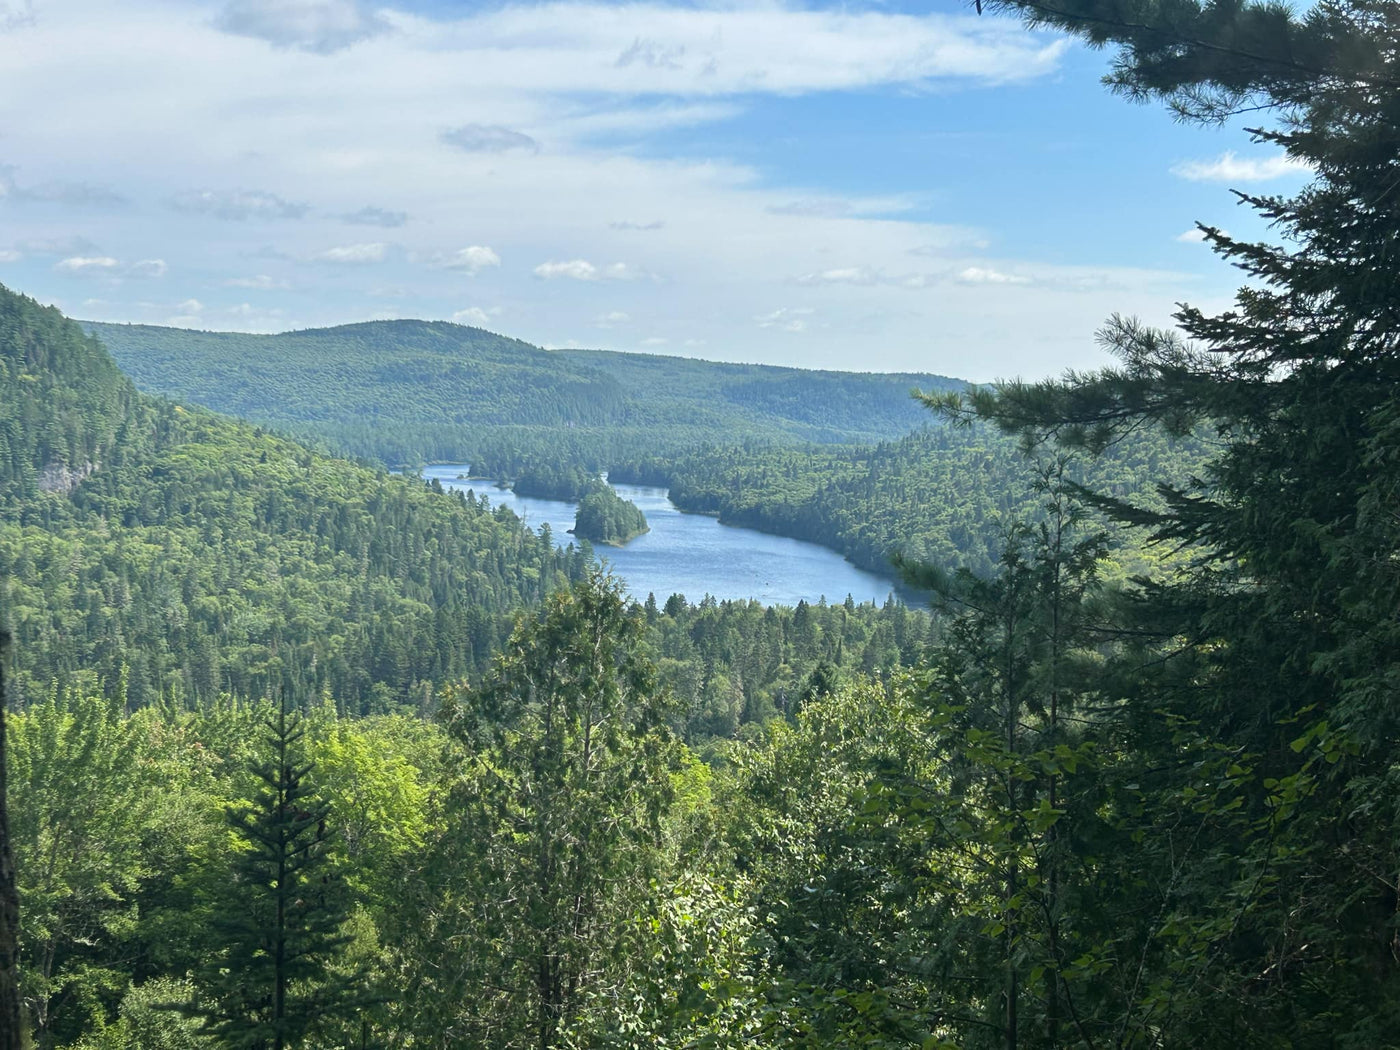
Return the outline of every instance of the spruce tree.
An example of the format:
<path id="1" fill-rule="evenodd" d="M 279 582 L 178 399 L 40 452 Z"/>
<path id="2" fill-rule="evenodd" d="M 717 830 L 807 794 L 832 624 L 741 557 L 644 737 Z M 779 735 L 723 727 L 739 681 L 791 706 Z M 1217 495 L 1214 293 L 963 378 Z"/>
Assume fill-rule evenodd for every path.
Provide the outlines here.
<path id="1" fill-rule="evenodd" d="M 1192 487 L 1162 487 L 1160 506 L 1090 497 L 1121 524 L 1145 526 L 1156 541 L 1191 553 L 1192 568 L 1173 579 L 1140 583 L 1126 598 L 1120 628 L 1140 641 L 1132 661 L 1119 662 L 1119 688 L 1135 714 L 1139 746 L 1153 743 L 1152 718 L 1164 727 L 1140 762 L 1157 784 L 1158 826 L 1141 840 L 1142 871 L 1165 822 L 1215 804 L 1198 796 L 1183 809 L 1167 804 L 1196 789 L 1200 747 L 1180 748 L 1183 731 L 1231 756 L 1221 776 L 1238 787 L 1234 820 L 1215 812 L 1192 843 L 1193 864 L 1214 881 L 1174 890 L 1170 923 L 1177 942 L 1157 957 L 1154 1028 L 1179 1045 L 1388 1045 L 1400 1011 L 1400 942 L 1394 933 L 1400 854 L 1390 830 L 1399 815 L 1392 755 L 1400 737 L 1399 563 L 1400 425 L 1400 301 L 1395 282 L 1395 247 L 1400 239 L 1400 5 L 1384 0 L 1327 0 L 1299 14 L 1279 4 L 1167 0 L 1009 0 L 991 5 L 1119 50 L 1109 85 L 1132 98 L 1162 98 L 1184 120 L 1227 121 L 1246 110 L 1263 123 L 1251 135 L 1313 170 L 1313 181 L 1293 196 L 1238 195 L 1273 225 L 1278 243 L 1248 243 L 1203 226 L 1208 243 L 1249 278 L 1231 308 L 1215 315 L 1183 305 L 1172 332 L 1113 317 L 1101 335 L 1122 365 L 1058 382 L 1008 382 L 967 399 L 931 398 L 946 411 L 974 410 L 1034 444 L 1046 438 L 1097 450 L 1145 424 L 1210 433 L 1220 450 Z"/>
<path id="2" fill-rule="evenodd" d="M 349 914 L 348 892 L 327 854 L 329 804 L 320 798 L 310 777 L 312 765 L 301 759 L 302 721 L 281 698 L 275 712 L 264 721 L 263 754 L 249 766 L 258 786 L 252 805 L 229 807 L 226 820 L 242 847 L 235 855 L 228 890 L 211 925 L 215 941 L 222 946 L 199 975 L 201 999 L 186 1010 L 203 1019 L 202 1031 L 237 1050 L 280 1050 L 298 1046 L 325 1019 L 346 1013 L 360 1003 L 359 974 L 332 973 L 330 966 L 349 939 L 341 930 Z"/>

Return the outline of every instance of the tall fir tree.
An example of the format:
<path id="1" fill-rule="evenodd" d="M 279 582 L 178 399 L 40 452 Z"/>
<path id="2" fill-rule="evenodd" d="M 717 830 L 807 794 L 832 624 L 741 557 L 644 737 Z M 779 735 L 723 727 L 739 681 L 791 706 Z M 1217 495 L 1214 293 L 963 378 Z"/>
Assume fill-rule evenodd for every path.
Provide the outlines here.
<path id="1" fill-rule="evenodd" d="M 327 853 L 329 804 L 320 797 L 310 776 L 314 767 L 300 757 L 305 728 L 284 697 L 264 723 L 263 754 L 249 766 L 259 787 L 251 805 L 230 807 L 227 822 L 242 847 L 234 856 L 230 880 L 211 926 L 215 943 L 223 945 L 198 975 L 199 999 L 185 1009 L 203 1020 L 202 1030 L 225 1046 L 239 1050 L 284 1050 L 299 1046 L 325 1020 L 343 1015 L 364 1001 L 361 973 L 331 969 L 349 939 L 342 930 L 351 910 L 348 891 Z"/>

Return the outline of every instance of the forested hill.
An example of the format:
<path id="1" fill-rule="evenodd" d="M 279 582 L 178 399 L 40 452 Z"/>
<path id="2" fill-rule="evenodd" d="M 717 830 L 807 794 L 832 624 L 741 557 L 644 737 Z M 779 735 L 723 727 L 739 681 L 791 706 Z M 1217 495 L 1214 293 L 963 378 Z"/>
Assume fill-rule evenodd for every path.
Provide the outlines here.
<path id="1" fill-rule="evenodd" d="M 475 328 L 442 322 L 384 321 L 272 335 L 198 332 L 149 326 L 87 323 L 142 390 L 201 405 L 322 442 L 330 449 L 391 463 L 460 462 L 508 474 L 543 460 L 564 460 L 598 470 L 625 456 L 687 449 L 714 439 L 831 443 L 871 442 L 900 436 L 925 423 L 928 416 L 909 395 L 911 389 L 951 389 L 963 383 L 935 375 L 830 372 L 585 350 L 548 351 Z"/>
<path id="2" fill-rule="evenodd" d="M 98 342 L 57 312 L 0 287 L 0 625 L 14 634 L 19 699 L 86 675 L 137 704 L 161 698 L 212 698 L 225 690 L 249 697 L 282 690 L 302 698 L 326 691 L 351 710 L 383 709 L 397 702 L 431 703 L 434 684 L 481 669 L 508 629 L 514 611 L 580 573 L 592 559 L 583 552 L 560 553 L 508 513 L 398 477 L 325 456 L 246 424 L 139 394 Z"/>

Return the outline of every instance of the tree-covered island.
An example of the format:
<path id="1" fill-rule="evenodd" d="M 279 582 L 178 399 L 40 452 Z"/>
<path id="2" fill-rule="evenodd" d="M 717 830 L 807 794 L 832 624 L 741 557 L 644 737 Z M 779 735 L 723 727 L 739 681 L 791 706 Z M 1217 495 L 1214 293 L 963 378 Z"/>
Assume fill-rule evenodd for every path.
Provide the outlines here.
<path id="1" fill-rule="evenodd" d="M 619 547 L 650 530 L 644 513 L 633 503 L 622 498 L 606 483 L 596 482 L 581 499 L 572 532 L 577 538 Z"/>

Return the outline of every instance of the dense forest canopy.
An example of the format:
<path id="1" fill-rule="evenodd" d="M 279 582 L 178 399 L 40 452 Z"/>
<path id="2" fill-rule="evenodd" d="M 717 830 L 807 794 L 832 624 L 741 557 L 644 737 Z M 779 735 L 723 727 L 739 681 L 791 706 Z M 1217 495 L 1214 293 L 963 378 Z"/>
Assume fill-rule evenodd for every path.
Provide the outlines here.
<path id="1" fill-rule="evenodd" d="M 988 574 L 995 570 L 1007 528 L 1017 521 L 1040 516 L 1040 502 L 1019 443 L 989 426 L 925 428 L 896 441 L 870 446 L 711 446 L 680 455 L 643 457 L 614 464 L 609 480 L 667 486 L 670 499 L 683 510 L 717 514 L 722 523 L 749 527 L 829 546 L 862 568 L 884 573 L 896 559 Z M 1158 431 L 1137 434 L 1097 456 L 1074 456 L 1070 475 L 1097 492 L 1162 507 L 1158 484 L 1183 484 L 1205 461 L 1208 444 L 1191 437 L 1172 438 Z M 1140 535 L 1126 529 L 1115 533 L 1114 559 L 1121 572 L 1151 573 L 1159 570 L 1165 552 L 1144 550 Z"/>
<path id="2" fill-rule="evenodd" d="M 962 382 L 934 375 L 864 374 L 710 362 L 664 356 L 576 350 L 548 351 L 476 328 L 442 322 L 384 321 L 269 336 L 193 331 L 146 326 L 87 323 L 142 390 L 264 423 L 340 452 L 396 465 L 469 461 L 478 472 L 512 475 L 525 468 L 562 461 L 596 471 L 620 456 L 686 448 L 723 434 L 768 441 L 865 442 L 895 437 L 927 422 L 927 414 L 909 397 L 912 389 L 961 389 Z"/>
<path id="3" fill-rule="evenodd" d="M 1182 306 L 1173 332 L 1114 317 L 1102 334 L 1122 363 L 1097 373 L 927 396 L 955 428 L 863 450 L 753 449 L 712 466 L 677 458 L 670 466 L 722 511 L 787 502 L 844 543 L 840 501 L 903 509 L 999 440 L 1035 451 L 978 569 L 906 561 L 908 575 L 937 595 L 932 618 L 898 606 L 626 601 L 620 583 L 475 501 L 325 457 L 242 424 L 138 396 L 75 325 L 21 297 L 3 294 L 5 610 L 19 643 L 20 708 L 8 716 L 13 845 L 21 898 L 20 980 L 27 1026 L 42 1050 L 409 1047 L 1017 1050 L 1043 1048 L 1400 1046 L 1397 652 L 1400 391 L 1391 249 L 1400 231 L 1399 7 L 1379 0 L 1333 0 L 1297 15 L 1275 4 L 988 0 L 1116 51 L 1111 85 L 1200 121 L 1248 110 L 1276 123 L 1254 132 L 1317 173 L 1297 196 L 1245 198 L 1286 235 L 1278 246 L 1204 234 L 1250 281 L 1220 314 Z M 332 646 L 377 630 L 392 673 L 364 672 L 389 692 L 425 658 L 456 659 L 420 706 L 355 703 L 358 665 Z M 261 622 L 264 631 L 201 689 L 193 656 L 168 640 L 233 637 Z M 1111 529 L 1173 553 L 1163 571 L 1127 578 L 1111 567 Z M 484 662 L 443 605 L 468 616 L 491 594 Z M 1157 487 L 1121 486 L 1096 457 L 1115 447 Z M 1161 450 L 1197 432 L 1185 472 Z"/>
<path id="4" fill-rule="evenodd" d="M 644 514 L 634 503 L 622 498 L 605 482 L 597 481 L 583 492 L 579 502 L 573 532 L 576 537 L 598 543 L 620 546 L 650 530 Z"/>

